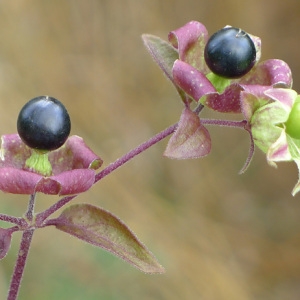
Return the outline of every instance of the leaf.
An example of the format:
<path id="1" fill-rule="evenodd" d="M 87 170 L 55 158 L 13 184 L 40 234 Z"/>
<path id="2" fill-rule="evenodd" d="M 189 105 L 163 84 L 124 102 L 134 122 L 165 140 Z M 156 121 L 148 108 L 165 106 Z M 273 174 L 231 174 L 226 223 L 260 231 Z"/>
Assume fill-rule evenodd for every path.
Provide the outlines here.
<path id="1" fill-rule="evenodd" d="M 64 210 L 60 216 L 52 222 L 56 227 L 58 229 L 76 237 L 86 242 L 106 250 L 117 256 L 146 273 L 163 273 L 164 269 L 157 261 L 153 255 L 137 238 L 123 222 L 111 213 L 101 208 L 87 204 L 77 204 L 71 206 Z"/>
<path id="2" fill-rule="evenodd" d="M 211 148 L 211 141 L 210 136 L 208 131 L 201 123 L 199 116 L 188 108 L 185 108 L 181 116 L 177 129 L 170 139 L 166 149 L 163 155 L 170 158 L 181 159 L 185 159 L 198 158 L 202 157 L 206 155 L 210 152 Z"/>
<path id="3" fill-rule="evenodd" d="M 143 33 L 142 38 L 147 49 L 155 61 L 160 67 L 164 72 L 169 79 L 175 84 L 173 80 L 172 70 L 174 62 L 179 57 L 177 51 L 172 45 L 158 37 L 153 35 L 148 34 L 144 34 Z"/>
<path id="4" fill-rule="evenodd" d="M 12 233 L 11 229 L 8 229 L 0 228 L 0 259 L 3 259 L 6 255 L 9 249 L 10 249 L 11 241 L 11 237 Z"/>

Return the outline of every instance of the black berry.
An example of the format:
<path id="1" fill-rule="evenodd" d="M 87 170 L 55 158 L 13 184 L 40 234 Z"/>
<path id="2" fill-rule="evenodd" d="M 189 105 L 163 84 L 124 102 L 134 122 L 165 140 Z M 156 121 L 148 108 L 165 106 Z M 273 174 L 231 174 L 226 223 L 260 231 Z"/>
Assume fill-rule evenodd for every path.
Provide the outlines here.
<path id="1" fill-rule="evenodd" d="M 208 41 L 204 51 L 205 61 L 212 72 L 220 76 L 230 78 L 237 78 L 242 76 L 249 72 L 255 63 L 256 57 L 256 49 L 254 43 L 248 34 L 240 29 L 232 27 L 225 27 L 212 35 Z"/>
<path id="2" fill-rule="evenodd" d="M 30 147 L 35 149 L 49 151 L 54 150 L 60 147 L 64 144 L 70 133 L 71 127 L 70 118 L 66 109 L 60 101 L 52 97 L 46 96 L 40 96 L 28 101 L 20 111 L 17 122 L 17 128 L 19 135 L 25 144 Z"/>

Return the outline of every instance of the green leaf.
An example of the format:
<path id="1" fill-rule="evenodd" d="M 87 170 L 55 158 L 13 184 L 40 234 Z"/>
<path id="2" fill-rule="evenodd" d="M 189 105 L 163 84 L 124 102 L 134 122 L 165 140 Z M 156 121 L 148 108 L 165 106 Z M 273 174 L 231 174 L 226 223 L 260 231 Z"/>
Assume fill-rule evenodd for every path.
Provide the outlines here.
<path id="1" fill-rule="evenodd" d="M 111 213 L 101 208 L 87 204 L 77 204 L 71 206 L 64 210 L 60 216 L 52 223 L 60 230 L 70 234 L 86 242 L 106 250 L 117 256 L 146 273 L 163 273 L 164 269 L 157 261 L 153 255 L 137 238 L 123 222 Z"/>
<path id="2" fill-rule="evenodd" d="M 177 50 L 169 43 L 156 36 L 148 34 L 144 34 L 143 33 L 142 38 L 147 49 L 155 61 L 160 67 L 164 72 L 169 79 L 175 84 L 173 80 L 172 70 L 174 62 L 179 58 L 179 56 Z"/>

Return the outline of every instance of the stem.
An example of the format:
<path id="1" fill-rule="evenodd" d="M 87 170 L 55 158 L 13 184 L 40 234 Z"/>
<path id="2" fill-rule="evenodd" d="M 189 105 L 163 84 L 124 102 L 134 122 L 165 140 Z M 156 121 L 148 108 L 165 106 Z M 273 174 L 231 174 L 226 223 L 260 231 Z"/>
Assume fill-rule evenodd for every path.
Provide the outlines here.
<path id="1" fill-rule="evenodd" d="M 250 138 L 250 147 L 247 159 L 242 168 L 239 172 L 239 174 L 241 174 L 245 172 L 250 164 L 251 161 L 254 153 L 255 147 L 253 137 L 251 133 L 251 130 L 249 126 L 250 126 L 247 120 L 238 121 L 224 120 L 205 119 L 201 119 L 202 124 L 209 125 L 213 125 L 231 127 L 244 129 L 249 132 Z"/>
<path id="2" fill-rule="evenodd" d="M 33 233 L 35 229 L 33 227 L 28 229 L 24 230 L 21 241 L 18 257 L 15 266 L 11 281 L 7 300 L 13 300 L 17 299 L 17 297 L 21 282 L 27 258 L 29 251 Z M 32 223 L 34 213 L 35 199 L 35 193 L 31 195 L 28 203 L 28 207 L 27 211 L 25 215 L 28 221 Z M 24 219 L 20 219 L 24 221 L 28 227 L 28 224 Z M 14 228 L 11 229 L 14 230 Z"/>
<path id="3" fill-rule="evenodd" d="M 4 214 L 0 214 L 0 220 L 11 223 L 18 225 L 20 227 L 25 227 L 27 226 L 27 222 L 22 218 L 20 218 Z"/>
<path id="4" fill-rule="evenodd" d="M 157 134 L 145 142 L 141 144 L 124 155 L 98 173 L 95 178 L 95 183 L 102 179 L 113 171 L 120 167 L 133 158 L 139 154 L 160 141 L 175 131 L 179 123 L 175 123 L 166 129 Z M 40 213 L 36 216 L 36 225 L 42 228 L 44 220 L 45 220 L 52 214 L 72 200 L 78 195 L 73 195 L 69 196 L 63 198 L 53 205 L 44 211 Z"/>
<path id="5" fill-rule="evenodd" d="M 250 164 L 254 154 L 255 148 L 254 140 L 252 135 L 250 127 L 248 129 L 246 125 L 245 128 L 248 132 L 250 137 L 250 146 L 248 156 L 244 165 L 240 171 L 239 174 L 243 174 L 247 169 Z"/>
<path id="6" fill-rule="evenodd" d="M 127 153 L 117 160 L 109 165 L 100 172 L 95 176 L 95 183 L 102 179 L 108 175 L 115 170 L 122 166 L 130 160 L 168 136 L 174 132 L 178 126 L 178 123 L 176 123 L 162 131 L 157 134 L 145 142 L 141 144 Z M 67 196 L 63 198 L 53 205 L 46 210 L 40 213 L 36 217 L 36 226 L 42 227 L 45 220 L 52 214 L 78 196 L 73 194 L 72 196 Z M 225 126 L 230 127 L 244 128 L 247 123 L 248 122 L 244 120 L 238 121 L 207 119 L 201 119 L 202 124 L 207 125 Z M 199 105 L 194 112 L 199 113 L 203 109 L 203 105 Z"/>
<path id="7" fill-rule="evenodd" d="M 120 167 L 133 158 L 139 154 L 160 141 L 175 131 L 178 125 L 178 123 L 172 125 L 166 129 L 157 134 L 145 142 L 141 144 L 123 156 L 112 163 L 96 175 L 95 179 L 95 183 L 97 182 L 109 174 L 116 169 Z"/>
<path id="8" fill-rule="evenodd" d="M 166 129 L 162 131 L 130 151 L 109 165 L 96 175 L 94 183 L 96 183 L 135 157 L 171 134 L 175 131 L 178 126 L 177 122 Z M 33 235 L 35 228 L 29 227 L 23 233 L 17 260 L 15 266 L 11 281 L 7 300 L 16 300 L 17 298 L 28 255 Z M 52 214 L 79 195 L 70 195 L 72 196 L 67 196 L 61 199 L 56 203 L 44 211 L 36 215 L 35 227 L 41 227 L 52 224 L 50 219 L 48 223 L 44 221 Z M 201 119 L 202 124 L 207 125 L 225 126 L 229 127 L 244 128 L 247 124 L 247 120 L 239 121 L 218 120 L 208 119 Z M 25 215 L 26 219 L 30 222 L 32 222 L 34 217 L 35 193 L 30 196 L 27 211 Z M 29 225 L 24 218 L 17 218 L 2 214 L 0 214 L 0 220 L 10 222 L 20 226 Z M 199 113 L 203 109 L 203 105 L 199 105 L 194 112 Z M 246 161 L 246 166 L 247 166 L 251 157 Z M 254 151 L 250 151 L 251 154 Z"/>
<path id="9" fill-rule="evenodd" d="M 61 199 L 57 202 L 44 211 L 36 215 L 36 226 L 40 228 L 40 227 L 44 227 L 44 226 L 43 222 L 52 214 L 78 196 L 79 195 L 73 195 L 71 196 L 67 196 Z"/>
<path id="10" fill-rule="evenodd" d="M 198 105 L 194 110 L 195 113 L 199 115 L 202 110 L 204 107 L 200 102 Z"/>
<path id="11" fill-rule="evenodd" d="M 28 202 L 28 207 L 27 211 L 25 215 L 27 219 L 27 220 L 31 222 L 33 219 L 34 210 L 35 202 L 35 198 L 36 194 L 35 193 L 31 195 L 30 194 L 29 204 Z"/>
<path id="12" fill-rule="evenodd" d="M 232 127 L 238 128 L 245 129 L 247 122 L 246 120 L 238 121 L 227 120 L 211 119 L 201 119 L 201 123 L 204 125 L 213 125 L 217 126 Z"/>
<path id="13" fill-rule="evenodd" d="M 18 256 L 11 281 L 8 295 L 7 300 L 16 300 L 19 290 L 25 266 L 31 243 L 34 230 L 34 229 L 31 228 L 24 231 L 23 233 L 21 242 Z"/>

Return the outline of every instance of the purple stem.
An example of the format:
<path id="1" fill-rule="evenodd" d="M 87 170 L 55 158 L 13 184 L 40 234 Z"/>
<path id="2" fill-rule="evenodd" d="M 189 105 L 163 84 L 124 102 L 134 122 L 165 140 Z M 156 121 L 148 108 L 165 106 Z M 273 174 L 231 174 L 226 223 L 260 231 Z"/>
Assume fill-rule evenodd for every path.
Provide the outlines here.
<path id="1" fill-rule="evenodd" d="M 4 214 L 0 214 L 0 220 L 18 225 L 21 228 L 27 228 L 28 226 L 28 224 L 24 218 L 20 218 Z M 27 211 L 25 215 L 27 219 L 27 220 L 31 222 L 33 218 L 34 209 L 35 199 L 35 194 L 31 194 L 30 197 Z"/>
<path id="2" fill-rule="evenodd" d="M 120 167 L 139 154 L 168 136 L 169 135 L 173 133 L 176 129 L 178 125 L 178 123 L 176 123 L 164 130 L 154 136 L 145 142 L 141 144 L 123 156 L 112 163 L 96 175 L 95 179 L 95 183 L 102 179 L 116 169 Z"/>
<path id="3" fill-rule="evenodd" d="M 0 214 L 0 220 L 11 223 L 18 225 L 20 227 L 26 227 L 27 223 L 25 220 L 25 219 L 12 216 L 4 214 Z"/>
<path id="4" fill-rule="evenodd" d="M 114 162 L 109 165 L 95 176 L 95 183 L 101 180 L 112 172 L 126 163 L 133 158 L 146 150 L 171 134 L 175 131 L 178 126 L 178 122 L 157 134 L 145 142 L 136 147 Z M 13 300 L 17 299 L 19 289 L 31 243 L 34 231 L 34 228 L 27 228 L 23 233 L 21 243 L 17 260 L 11 282 L 7 300 Z M 42 227 L 46 225 L 51 225 L 51 219 L 48 224 L 44 222 L 49 216 L 76 197 L 78 195 L 71 195 L 63 198 L 46 210 L 36 215 L 35 227 Z M 245 128 L 247 121 L 231 121 L 223 120 L 201 119 L 202 124 L 232 127 Z M 22 218 L 18 218 L 2 214 L 0 214 L 0 220 L 1 220 L 13 223 L 22 227 L 30 225 Z M 32 221 L 34 213 L 35 193 L 30 198 L 26 215 L 27 221 Z M 199 113 L 203 107 L 198 107 Z"/>
<path id="5" fill-rule="evenodd" d="M 238 128 L 245 129 L 247 122 L 246 120 L 238 121 L 227 120 L 211 119 L 201 119 L 201 123 L 204 125 L 211 125 L 229 127 L 233 127 Z"/>
<path id="6" fill-rule="evenodd" d="M 178 126 L 177 122 L 166 129 L 157 134 L 145 142 L 141 144 L 127 153 L 123 156 L 112 163 L 105 168 L 95 176 L 95 183 L 99 181 L 105 177 L 118 168 L 122 166 L 130 160 L 168 136 L 174 132 Z M 52 214 L 78 196 L 76 194 L 71 196 L 67 196 L 63 198 L 50 207 L 46 210 L 40 213 L 36 217 L 36 226 L 40 227 L 44 226 L 43 222 Z M 248 122 L 244 120 L 242 121 L 238 121 L 207 119 L 201 119 L 202 124 L 207 125 L 225 126 L 230 127 L 244 128 Z M 197 109 L 196 113 L 198 113 L 202 110 L 203 106 L 201 104 Z"/>
<path id="7" fill-rule="evenodd" d="M 214 125 L 230 127 L 239 128 L 244 129 L 249 132 L 250 136 L 250 147 L 248 156 L 242 168 L 239 172 L 239 174 L 243 174 L 247 169 L 253 157 L 255 148 L 254 144 L 253 135 L 252 137 L 250 126 L 247 120 L 238 121 L 224 120 L 205 119 L 201 119 L 201 123 L 207 125 Z"/>
<path id="8" fill-rule="evenodd" d="M 245 127 L 245 128 L 248 132 L 250 136 L 250 146 L 248 156 L 244 165 L 240 171 L 239 174 L 243 174 L 247 169 L 250 164 L 254 154 L 255 148 L 254 140 L 251 132 L 250 128 Z"/>
<path id="9" fill-rule="evenodd" d="M 23 233 L 21 242 L 18 256 L 13 275 L 11 281 L 8 295 L 7 300 L 16 300 L 17 298 L 24 270 L 26 263 L 27 258 L 31 243 L 34 230 L 34 229 L 31 228 L 24 231 Z"/>
<path id="10" fill-rule="evenodd" d="M 112 163 L 96 175 L 94 184 L 95 183 L 102 179 L 118 168 L 120 167 L 133 158 L 142 152 L 146 150 L 160 141 L 175 131 L 178 125 L 178 123 L 172 125 L 166 129 L 157 134 L 145 142 L 141 144 L 127 153 L 123 156 Z M 78 195 L 68 196 L 63 198 L 53 205 L 44 211 L 40 213 L 36 216 L 36 225 L 42 228 L 44 220 L 45 220 L 52 214 L 65 205 Z"/>
<path id="11" fill-rule="evenodd" d="M 52 214 L 65 205 L 73 199 L 79 195 L 73 195 L 71 196 L 67 196 L 61 199 L 57 202 L 44 211 L 36 215 L 36 223 L 35 223 L 37 227 L 44 227 L 45 224 L 43 224 L 46 219 Z"/>
<path id="12" fill-rule="evenodd" d="M 35 198 L 36 194 L 35 193 L 31 195 L 30 194 L 29 204 L 28 202 L 28 207 L 27 211 L 25 215 L 27 219 L 27 220 L 31 222 L 33 219 L 34 210 L 35 202 Z"/>

